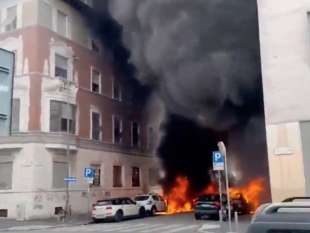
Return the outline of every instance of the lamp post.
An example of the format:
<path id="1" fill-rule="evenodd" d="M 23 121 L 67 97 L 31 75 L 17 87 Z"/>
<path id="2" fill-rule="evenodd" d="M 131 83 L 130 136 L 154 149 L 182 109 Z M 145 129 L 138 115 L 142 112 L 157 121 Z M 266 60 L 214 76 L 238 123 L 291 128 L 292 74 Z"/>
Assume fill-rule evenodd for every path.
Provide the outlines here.
<path id="1" fill-rule="evenodd" d="M 229 228 L 229 232 L 232 232 L 231 214 L 231 205 L 230 198 L 229 187 L 228 170 L 228 164 L 227 157 L 226 148 L 225 144 L 221 141 L 217 144 L 220 151 L 224 157 L 225 165 L 225 170 L 226 188 L 227 198 L 228 210 L 228 214 Z"/>
<path id="2" fill-rule="evenodd" d="M 70 105 L 69 101 L 70 101 L 69 97 L 70 97 L 69 93 L 70 89 L 69 87 L 70 83 L 69 84 L 68 80 L 63 80 L 63 90 L 66 90 L 66 119 L 66 141 L 65 139 L 66 147 L 66 155 L 68 167 L 67 170 L 67 177 L 70 177 L 70 134 L 70 118 L 69 120 Z M 70 210 L 70 198 L 69 185 L 69 181 L 66 181 L 66 193 L 65 210 L 64 217 L 66 218 L 71 211 Z"/>

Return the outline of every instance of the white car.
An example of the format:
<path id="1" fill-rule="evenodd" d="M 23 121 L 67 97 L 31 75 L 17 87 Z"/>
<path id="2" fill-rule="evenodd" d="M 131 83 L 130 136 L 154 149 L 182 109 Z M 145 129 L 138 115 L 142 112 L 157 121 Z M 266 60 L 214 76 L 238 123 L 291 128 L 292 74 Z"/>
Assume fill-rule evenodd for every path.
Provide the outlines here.
<path id="1" fill-rule="evenodd" d="M 113 219 L 118 222 L 123 220 L 125 218 L 137 216 L 144 217 L 145 215 L 145 207 L 141 206 L 135 202 L 131 199 L 126 197 L 127 198 L 115 198 L 97 201 L 97 202 L 93 207 L 92 214 L 92 218 L 94 222 L 98 222 L 100 220 L 109 219 Z"/>
<path id="2" fill-rule="evenodd" d="M 164 212 L 167 210 L 167 206 L 165 201 L 160 195 L 156 194 L 149 194 L 145 195 L 139 195 L 135 197 L 135 200 L 139 205 L 144 207 L 146 212 L 150 214 L 151 215 L 155 215 L 157 211 L 158 212 Z"/>

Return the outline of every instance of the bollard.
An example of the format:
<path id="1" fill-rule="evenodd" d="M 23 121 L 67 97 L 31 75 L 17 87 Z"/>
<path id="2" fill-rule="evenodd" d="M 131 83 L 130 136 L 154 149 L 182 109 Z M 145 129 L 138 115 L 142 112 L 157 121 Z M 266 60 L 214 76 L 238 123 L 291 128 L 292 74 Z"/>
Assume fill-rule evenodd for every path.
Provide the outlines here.
<path id="1" fill-rule="evenodd" d="M 238 233 L 239 233 L 239 225 L 238 216 L 238 212 L 236 211 L 234 212 L 235 224 L 235 232 Z"/>
<path id="2" fill-rule="evenodd" d="M 222 208 L 221 210 L 220 208 L 219 213 L 219 220 L 222 225 L 223 219 Z"/>

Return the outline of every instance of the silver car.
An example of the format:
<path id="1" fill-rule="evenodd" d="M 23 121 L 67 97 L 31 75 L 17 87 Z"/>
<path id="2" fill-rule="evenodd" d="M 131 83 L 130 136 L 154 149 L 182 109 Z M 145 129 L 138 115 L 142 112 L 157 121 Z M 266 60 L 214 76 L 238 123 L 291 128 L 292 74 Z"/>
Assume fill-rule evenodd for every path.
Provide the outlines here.
<path id="1" fill-rule="evenodd" d="M 265 204 L 259 207 L 252 219 L 252 221 L 248 229 L 247 233 L 310 233 L 310 202 L 288 202 L 286 203 Z"/>

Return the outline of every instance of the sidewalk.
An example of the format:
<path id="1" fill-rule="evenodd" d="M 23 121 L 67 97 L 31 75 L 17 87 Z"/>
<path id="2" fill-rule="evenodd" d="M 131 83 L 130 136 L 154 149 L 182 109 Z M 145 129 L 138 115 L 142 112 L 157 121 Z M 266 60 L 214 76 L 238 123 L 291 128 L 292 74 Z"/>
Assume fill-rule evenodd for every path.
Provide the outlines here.
<path id="1" fill-rule="evenodd" d="M 26 231 L 53 228 L 71 226 L 83 225 L 87 224 L 91 222 L 89 215 L 76 215 L 74 216 L 69 217 L 63 222 L 64 221 L 59 221 L 55 218 L 46 219 L 38 220 L 18 221 L 10 219 L 0 219 L 0 232 L 7 231 Z"/>

